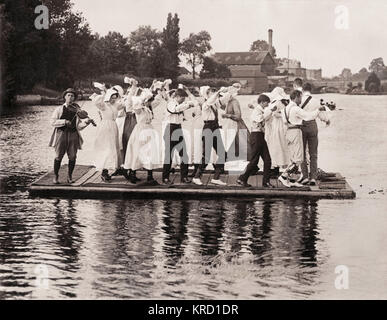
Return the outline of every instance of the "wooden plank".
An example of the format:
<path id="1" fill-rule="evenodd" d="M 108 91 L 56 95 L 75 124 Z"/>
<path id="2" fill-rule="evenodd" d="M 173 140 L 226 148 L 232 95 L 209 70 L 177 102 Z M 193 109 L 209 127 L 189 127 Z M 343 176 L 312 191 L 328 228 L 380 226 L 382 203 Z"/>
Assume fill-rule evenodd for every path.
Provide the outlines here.
<path id="1" fill-rule="evenodd" d="M 162 188 L 158 187 L 154 188 L 139 188 L 115 187 L 115 188 L 84 186 L 64 186 L 56 185 L 51 187 L 34 185 L 30 189 L 32 195 L 49 193 L 54 194 L 63 194 L 67 192 L 72 192 L 79 196 L 83 194 L 97 196 L 103 194 L 107 195 L 124 194 L 134 196 L 137 194 L 147 195 L 153 197 L 171 196 L 178 199 L 184 196 L 192 196 L 196 198 L 205 196 L 209 196 L 218 198 L 227 197 L 225 198 L 234 197 L 300 197 L 323 198 L 355 198 L 355 193 L 349 189 L 337 191 L 306 191 L 267 189 L 263 188 L 259 189 L 247 189 L 237 188 L 223 189 L 220 193 L 219 188 L 203 188 L 199 189 L 195 188 Z"/>
<path id="2" fill-rule="evenodd" d="M 79 179 L 75 181 L 72 185 L 74 186 L 78 186 L 84 184 L 85 182 L 86 184 L 88 180 L 95 175 L 96 171 L 96 169 L 95 168 L 91 168 L 90 170 Z"/>

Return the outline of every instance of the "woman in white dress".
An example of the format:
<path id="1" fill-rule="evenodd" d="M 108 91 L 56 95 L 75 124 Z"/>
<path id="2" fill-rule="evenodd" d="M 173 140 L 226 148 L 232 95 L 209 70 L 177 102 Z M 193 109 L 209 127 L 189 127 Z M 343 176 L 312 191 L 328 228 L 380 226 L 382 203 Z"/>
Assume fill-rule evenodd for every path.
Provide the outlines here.
<path id="1" fill-rule="evenodd" d="M 111 88 L 107 90 L 105 94 L 94 96 L 93 101 L 99 110 L 101 121 L 97 128 L 97 130 L 94 148 L 96 157 L 94 164 L 97 170 L 102 170 L 101 178 L 105 181 L 110 181 L 111 177 L 109 174 L 109 169 L 116 170 L 120 167 L 121 160 L 120 153 L 119 134 L 116 120 L 119 110 L 123 109 L 124 105 L 118 99 L 119 95 L 117 91 Z"/>
<path id="2" fill-rule="evenodd" d="M 271 158 L 272 162 L 272 168 L 274 168 L 275 173 L 279 174 L 279 167 L 286 168 L 289 164 L 289 159 L 287 143 L 285 133 L 286 135 L 286 127 L 282 119 L 281 111 L 285 108 L 286 104 L 289 100 L 289 98 L 281 87 L 276 87 L 267 95 L 271 98 L 270 108 L 276 106 L 277 110 L 271 114 L 271 116 L 266 120 L 265 125 L 265 139 L 267 143 Z"/>
<path id="3" fill-rule="evenodd" d="M 135 97 L 132 98 L 133 104 L 133 110 L 136 115 L 137 123 L 132 132 L 129 139 L 126 151 L 124 166 L 125 171 L 124 176 L 132 183 L 136 183 L 134 172 L 144 167 L 148 172 L 147 182 L 155 182 L 153 175 L 153 169 L 160 167 L 161 161 L 160 157 L 161 153 L 160 146 L 157 133 L 154 129 L 151 123 L 153 119 L 152 104 L 154 97 L 151 91 L 146 89 L 142 92 L 141 96 Z"/>

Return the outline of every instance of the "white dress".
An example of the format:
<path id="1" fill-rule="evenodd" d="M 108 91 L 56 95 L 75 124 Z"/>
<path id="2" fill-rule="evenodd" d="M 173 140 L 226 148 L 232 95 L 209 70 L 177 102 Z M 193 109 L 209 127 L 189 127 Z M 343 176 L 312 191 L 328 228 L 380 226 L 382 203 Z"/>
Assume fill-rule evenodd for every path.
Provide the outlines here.
<path id="1" fill-rule="evenodd" d="M 118 111 L 116 105 L 112 105 L 108 102 L 103 102 L 103 96 L 99 96 L 94 99 L 95 104 L 99 110 L 99 113 L 101 117 L 101 122 L 97 124 L 97 130 L 94 147 L 95 157 L 94 164 L 97 170 L 108 169 L 115 169 L 119 168 L 120 162 L 120 157 L 119 134 L 116 122 Z"/>
<path id="2" fill-rule="evenodd" d="M 272 167 L 277 167 L 286 166 L 290 163 L 286 135 L 287 130 L 282 118 L 281 113 L 285 106 L 283 105 L 281 101 L 277 101 L 276 105 L 278 109 L 272 114 L 270 118 L 265 121 L 265 139 L 267 143 L 270 155 L 272 162 Z"/>
<path id="3" fill-rule="evenodd" d="M 161 161 L 160 157 L 161 153 L 161 144 L 159 140 L 159 135 L 153 127 L 151 123 L 153 116 L 151 111 L 145 106 L 134 107 L 137 123 L 133 130 L 129 139 L 125 157 L 124 169 L 138 170 L 144 168 L 147 170 L 151 170 L 161 167 Z"/>

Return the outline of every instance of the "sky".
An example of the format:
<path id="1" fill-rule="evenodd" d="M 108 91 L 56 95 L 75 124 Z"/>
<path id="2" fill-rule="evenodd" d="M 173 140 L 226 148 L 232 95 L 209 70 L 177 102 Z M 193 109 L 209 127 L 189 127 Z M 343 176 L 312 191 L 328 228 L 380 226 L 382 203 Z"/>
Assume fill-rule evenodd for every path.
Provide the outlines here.
<path id="1" fill-rule="evenodd" d="M 212 52 L 248 51 L 252 42 L 258 39 L 268 40 L 268 29 L 273 29 L 273 44 L 276 49 L 277 57 L 287 57 L 289 46 L 290 58 L 300 60 L 302 67 L 313 69 L 322 68 L 323 77 L 330 77 L 340 74 L 343 68 L 350 68 L 354 74 L 363 67 L 367 68 L 373 58 L 382 57 L 387 65 L 387 0 L 349 0 L 343 1 L 321 0 L 108 0 L 72 0 L 75 10 L 82 12 L 93 31 L 105 36 L 109 31 L 117 31 L 127 36 L 141 25 L 148 25 L 161 31 L 165 27 L 168 13 L 177 13 L 180 19 L 180 39 L 182 40 L 190 34 L 205 30 L 211 34 Z"/>

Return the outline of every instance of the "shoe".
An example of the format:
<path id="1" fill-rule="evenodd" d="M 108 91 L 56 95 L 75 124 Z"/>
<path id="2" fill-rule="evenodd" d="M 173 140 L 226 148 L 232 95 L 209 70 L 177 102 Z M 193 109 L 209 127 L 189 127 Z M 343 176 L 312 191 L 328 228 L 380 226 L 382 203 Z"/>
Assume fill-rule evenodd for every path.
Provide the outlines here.
<path id="1" fill-rule="evenodd" d="M 225 186 L 228 184 L 224 182 L 219 179 L 212 179 L 211 181 L 211 185 L 212 184 L 223 186 Z"/>
<path id="2" fill-rule="evenodd" d="M 245 187 L 251 187 L 251 185 L 246 182 L 239 179 L 237 179 L 237 184 L 242 186 Z"/>
<path id="3" fill-rule="evenodd" d="M 193 178 L 192 181 L 194 184 L 199 185 L 203 185 L 203 184 L 200 179 L 201 178 Z"/>
<path id="4" fill-rule="evenodd" d="M 281 175 L 282 176 L 278 177 L 278 182 L 279 180 L 282 184 L 283 185 L 286 187 L 290 187 L 290 185 L 288 179 L 284 177 Z"/>
<path id="5" fill-rule="evenodd" d="M 111 176 L 106 172 L 102 172 L 101 177 L 101 179 L 105 182 L 110 182 L 111 180 Z"/>
<path id="6" fill-rule="evenodd" d="M 264 186 L 262 187 L 267 188 L 275 188 L 275 186 L 270 183 L 266 183 L 262 185 Z"/>
<path id="7" fill-rule="evenodd" d="M 181 183 L 187 184 L 191 183 L 191 180 L 187 178 L 182 178 L 181 181 Z"/>
<path id="8" fill-rule="evenodd" d="M 140 179 L 137 177 L 135 176 L 137 175 L 133 175 L 133 180 L 136 182 L 138 182 L 142 180 Z"/>
<path id="9" fill-rule="evenodd" d="M 303 185 L 308 185 L 309 184 L 309 180 L 310 179 L 306 178 L 301 181 L 296 181 L 302 184 Z"/>
<path id="10" fill-rule="evenodd" d="M 172 185 L 173 183 L 168 179 L 163 179 L 162 184 L 165 185 Z"/>
<path id="11" fill-rule="evenodd" d="M 59 184 L 59 177 L 58 176 L 54 176 L 53 180 L 53 184 Z"/>
<path id="12" fill-rule="evenodd" d="M 67 179 L 67 183 L 71 184 L 74 183 L 74 180 L 72 180 L 72 177 L 68 177 Z"/>
<path id="13" fill-rule="evenodd" d="M 316 180 L 315 179 L 311 179 L 309 183 L 309 185 L 314 186 L 316 186 Z"/>
<path id="14" fill-rule="evenodd" d="M 123 168 L 120 168 L 116 169 L 114 173 L 111 175 L 112 177 L 115 176 L 123 175 L 126 170 L 123 169 Z"/>
<path id="15" fill-rule="evenodd" d="M 291 188 L 292 187 L 302 187 L 305 186 L 300 183 L 296 181 L 292 182 L 289 182 Z"/>

